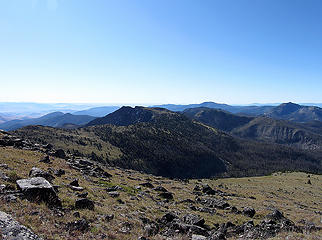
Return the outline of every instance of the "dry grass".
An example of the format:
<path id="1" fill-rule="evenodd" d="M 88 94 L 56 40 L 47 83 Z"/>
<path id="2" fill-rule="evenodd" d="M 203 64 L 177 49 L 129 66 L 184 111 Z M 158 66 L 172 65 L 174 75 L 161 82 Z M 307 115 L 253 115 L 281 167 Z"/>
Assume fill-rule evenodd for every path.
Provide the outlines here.
<path id="1" fill-rule="evenodd" d="M 99 239 L 105 236 L 105 239 L 136 239 L 144 234 L 140 217 L 146 217 L 154 220 L 169 211 L 176 211 L 182 214 L 193 212 L 205 218 L 208 225 L 230 221 L 237 224 L 250 220 L 250 218 L 240 215 L 236 215 L 224 210 L 218 210 L 213 214 L 192 211 L 187 203 L 178 203 L 185 199 L 195 199 L 192 190 L 196 184 L 206 183 L 215 188 L 228 193 L 236 193 L 237 197 L 225 197 L 228 202 L 240 209 L 245 206 L 250 206 L 257 210 L 254 220 L 256 224 L 268 213 L 270 208 L 275 207 L 283 211 L 285 215 L 296 223 L 302 219 L 314 222 L 317 226 L 321 226 L 321 216 L 318 212 L 322 213 L 322 176 L 316 175 L 310 175 L 312 185 L 307 184 L 308 176 L 304 173 L 277 173 L 270 176 L 246 178 L 236 178 L 212 180 L 207 179 L 197 180 L 191 180 L 187 183 L 140 173 L 134 171 L 112 168 L 106 169 L 113 177 L 108 181 L 96 178 L 83 176 L 80 172 L 70 168 L 63 159 L 52 158 L 52 164 L 46 164 L 38 161 L 45 156 L 38 152 L 8 148 L 0 148 L 0 163 L 7 163 L 10 169 L 0 169 L 7 174 L 15 172 L 18 177 L 26 178 L 31 168 L 35 166 L 45 170 L 49 168 L 57 169 L 64 168 L 67 174 L 60 177 L 56 177 L 52 184 L 60 186 L 59 195 L 65 209 L 64 216 L 59 216 L 45 205 L 32 203 L 25 200 L 19 200 L 14 203 L 6 203 L 1 199 L 0 210 L 10 213 L 21 223 L 31 228 L 34 232 L 47 239 Z M 67 186 L 74 178 L 78 178 L 80 186 L 84 187 L 90 199 L 95 201 L 95 210 L 77 210 L 81 216 L 89 220 L 91 227 L 87 233 L 76 232 L 67 232 L 65 228 L 66 223 L 77 220 L 72 214 L 76 211 L 73 208 L 77 195 Z M 174 193 L 174 200 L 162 205 L 157 203 L 161 201 L 154 190 L 142 187 L 147 194 L 140 197 L 140 192 L 135 187 L 144 182 L 148 177 L 154 186 L 161 185 L 170 191 Z M 120 197 L 126 204 L 121 204 L 114 198 L 109 197 L 105 188 L 116 185 L 123 187 L 124 191 L 120 191 Z M 275 239 L 319 239 L 321 231 L 310 235 L 289 234 L 285 235 L 280 235 Z M 122 222 L 129 222 L 134 226 L 130 234 L 125 234 L 120 232 Z M 107 223 L 104 218 L 105 214 L 114 214 L 115 218 Z M 0 184 L 9 184 L 1 179 Z M 150 239 L 163 239 L 158 237 Z"/>

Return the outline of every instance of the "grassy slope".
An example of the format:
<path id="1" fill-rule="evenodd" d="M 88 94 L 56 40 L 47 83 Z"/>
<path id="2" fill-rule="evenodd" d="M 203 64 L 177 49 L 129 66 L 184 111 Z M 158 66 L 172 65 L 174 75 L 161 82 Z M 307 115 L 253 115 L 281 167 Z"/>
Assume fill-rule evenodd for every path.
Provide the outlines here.
<path id="1" fill-rule="evenodd" d="M 304 218 L 315 223 L 316 225 L 321 226 L 321 216 L 316 211 L 322 211 L 322 194 L 322 175 L 311 175 L 311 185 L 306 184 L 308 179 L 307 174 L 301 173 L 278 173 L 264 177 L 242 178 L 235 178 L 212 180 L 207 179 L 197 180 L 192 180 L 188 183 L 181 182 L 139 173 L 138 172 L 113 168 L 106 170 L 114 176 L 108 182 L 92 177 L 86 179 L 78 172 L 67 165 L 64 160 L 55 158 L 50 165 L 38 162 L 44 155 L 37 152 L 8 148 L 0 148 L 0 155 L 1 163 L 7 163 L 12 170 L 0 169 L 8 175 L 15 176 L 14 172 L 21 177 L 27 177 L 30 169 L 34 166 L 39 167 L 45 170 L 49 167 L 56 169 L 61 168 L 66 169 L 66 174 L 61 177 L 56 177 L 53 184 L 61 186 L 58 196 L 62 199 L 64 207 L 68 209 L 63 217 L 58 217 L 43 204 L 39 205 L 22 200 L 15 203 L 6 203 L 0 198 L 0 210 L 10 213 L 20 222 L 47 239 L 95 239 L 102 234 L 106 234 L 109 239 L 137 239 L 143 232 L 138 216 L 143 216 L 154 219 L 169 211 L 179 211 L 183 214 L 192 212 L 186 203 L 177 203 L 187 198 L 194 199 L 196 195 L 192 195 L 192 190 L 196 183 L 208 183 L 213 187 L 228 193 L 237 193 L 238 197 L 230 197 L 226 199 L 230 204 L 239 207 L 250 206 L 255 208 L 257 212 L 254 218 L 256 224 L 265 215 L 269 212 L 269 208 L 276 207 L 283 211 L 286 216 L 296 222 Z M 81 186 L 85 187 L 90 199 L 96 202 L 95 211 L 79 210 L 80 214 L 91 221 L 91 230 L 84 234 L 78 232 L 68 233 L 63 227 L 66 222 L 77 220 L 73 215 L 74 211 L 72 207 L 76 198 L 75 194 L 67 185 L 73 178 L 78 178 Z M 134 188 L 146 178 L 150 178 L 155 186 L 160 184 L 173 193 L 175 200 L 163 206 L 159 205 L 148 196 L 139 201 L 130 199 L 134 196 L 138 196 L 138 191 Z M 250 219 L 241 215 L 236 215 L 224 210 L 217 210 L 214 215 L 198 212 L 194 212 L 205 218 L 207 224 L 211 225 L 229 221 L 241 223 Z M 120 197 L 126 204 L 119 204 L 116 199 L 109 197 L 104 189 L 114 185 L 120 185 L 124 187 Z M 130 235 L 120 233 L 120 224 L 125 221 L 133 223 L 134 227 Z M 322 232 L 317 232 L 312 235 L 304 235 L 292 233 L 293 239 L 318 239 Z M 108 223 L 103 218 L 104 214 L 115 214 L 115 219 Z M 154 191 L 144 188 L 156 200 L 158 196 Z M 1 179 L 0 184 L 9 184 Z M 36 215 L 32 215 L 36 211 L 40 212 Z M 251 196 L 257 198 L 251 200 Z"/>

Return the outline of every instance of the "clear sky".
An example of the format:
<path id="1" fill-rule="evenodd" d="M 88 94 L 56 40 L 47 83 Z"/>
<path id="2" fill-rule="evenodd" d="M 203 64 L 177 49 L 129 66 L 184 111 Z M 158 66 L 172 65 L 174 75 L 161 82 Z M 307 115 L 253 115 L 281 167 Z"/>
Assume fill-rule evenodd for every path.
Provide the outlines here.
<path id="1" fill-rule="evenodd" d="M 67 0 L 0 0 L 0 101 L 72 102 L 137 103 L 194 103 L 209 101 L 237 104 L 279 102 L 322 102 L 322 0 L 316 0 Z"/>

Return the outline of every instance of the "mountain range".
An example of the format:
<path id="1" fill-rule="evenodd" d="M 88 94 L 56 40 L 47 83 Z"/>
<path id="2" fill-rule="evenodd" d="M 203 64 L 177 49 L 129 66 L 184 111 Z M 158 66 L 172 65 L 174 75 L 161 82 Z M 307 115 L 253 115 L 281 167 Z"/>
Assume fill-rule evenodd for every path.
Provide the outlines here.
<path id="1" fill-rule="evenodd" d="M 200 104 L 178 105 L 168 104 L 170 105 L 160 105 L 154 107 L 159 107 L 168 109 L 168 110 L 181 112 L 187 109 L 204 107 L 224 110 L 234 114 L 254 116 L 258 116 L 262 115 L 276 119 L 280 119 L 299 122 L 322 121 L 322 108 L 314 106 L 306 106 L 293 103 L 284 103 L 277 106 L 233 106 L 225 104 L 219 104 L 212 102 L 205 102 Z"/>
<path id="2" fill-rule="evenodd" d="M 56 127 L 64 127 L 65 124 L 73 124 L 73 128 L 81 126 L 95 119 L 95 117 L 86 115 L 75 115 L 68 113 L 56 112 L 52 112 L 54 113 L 47 114 L 39 118 L 35 118 L 22 120 L 13 120 L 5 122 L 0 124 L 0 129 L 2 129 L 8 131 L 15 130 L 22 127 L 30 125 L 38 125 Z M 72 127 L 69 125 L 68 128 Z"/>
<path id="3" fill-rule="evenodd" d="M 73 112 L 74 115 L 87 115 L 97 117 L 102 117 L 115 111 L 121 107 L 118 106 L 105 106 L 101 107 L 97 107 L 84 110 L 80 111 Z"/>
<path id="4" fill-rule="evenodd" d="M 227 132 L 234 136 L 240 137 L 246 139 L 250 139 L 258 141 L 282 144 L 293 146 L 302 149 L 318 151 L 322 151 L 322 122 L 299 123 L 283 120 L 279 120 L 263 116 L 253 117 L 236 115 L 222 110 L 206 108 L 194 108 L 190 109 L 187 109 L 182 113 L 186 116 L 190 118 L 216 128 Z"/>
<path id="5" fill-rule="evenodd" d="M 95 119 L 83 127 L 76 130 L 68 130 L 37 126 L 24 127 L 14 132 L 19 136 L 35 141 L 39 141 L 43 144 L 50 143 L 76 155 L 89 157 L 104 164 L 128 168 L 158 175 L 181 178 L 221 176 L 244 176 L 261 175 L 277 171 L 298 170 L 321 173 L 322 169 L 321 162 L 321 154 L 308 151 L 285 144 L 278 144 L 273 141 L 259 141 L 254 138 L 242 138 L 231 132 L 252 122 L 255 118 L 231 115 L 216 110 L 223 118 L 212 126 L 210 122 L 205 123 L 192 117 L 188 117 L 186 113 L 173 112 L 163 108 L 129 107 L 123 107 L 118 110 L 104 117 Z M 235 128 L 228 127 L 232 124 Z M 226 129 L 224 131 L 217 128 Z"/>

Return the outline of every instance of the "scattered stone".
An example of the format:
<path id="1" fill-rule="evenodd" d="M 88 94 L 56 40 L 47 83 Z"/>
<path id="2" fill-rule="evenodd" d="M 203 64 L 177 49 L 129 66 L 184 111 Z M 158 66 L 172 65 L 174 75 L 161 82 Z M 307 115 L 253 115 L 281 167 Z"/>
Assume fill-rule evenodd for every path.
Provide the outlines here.
<path id="1" fill-rule="evenodd" d="M 10 195 L 6 195 L 4 198 L 5 201 L 8 202 L 16 202 L 17 201 L 17 197 L 13 194 L 8 194 Z"/>
<path id="2" fill-rule="evenodd" d="M 75 191 L 82 191 L 85 189 L 82 187 L 78 187 L 70 185 L 70 188 Z"/>
<path id="3" fill-rule="evenodd" d="M 119 197 L 120 193 L 119 195 L 119 192 L 115 191 L 107 193 L 110 194 L 108 195 L 114 198 Z"/>
<path id="4" fill-rule="evenodd" d="M 54 171 L 54 175 L 59 176 L 57 177 L 62 177 L 60 176 L 65 175 L 65 170 L 61 169 L 56 170 Z"/>
<path id="5" fill-rule="evenodd" d="M 3 193 L 5 191 L 6 187 L 6 185 L 2 184 L 0 184 L 0 193 Z"/>
<path id="6" fill-rule="evenodd" d="M 87 198 L 88 194 L 88 192 L 83 192 L 85 193 L 79 193 L 78 192 L 77 197 L 82 198 Z"/>
<path id="7" fill-rule="evenodd" d="M 196 201 L 201 203 L 201 204 L 211 208 L 225 209 L 229 207 L 230 205 L 226 202 L 222 200 L 215 198 L 197 198 Z"/>
<path id="8" fill-rule="evenodd" d="M 179 217 L 175 214 L 171 212 L 170 212 L 168 213 L 167 213 L 159 220 L 160 222 L 165 224 L 173 221 L 173 220 L 178 218 Z"/>
<path id="9" fill-rule="evenodd" d="M 204 227 L 205 220 L 202 218 L 196 215 L 192 214 L 187 214 L 183 216 L 183 222 L 187 224 L 194 225 L 202 227 Z"/>
<path id="10" fill-rule="evenodd" d="M 9 179 L 9 178 L 6 174 L 1 171 L 0 172 L 0 179 L 5 180 L 3 181 L 8 181 Z"/>
<path id="11" fill-rule="evenodd" d="M 105 190 L 108 192 L 112 192 L 117 191 L 120 190 L 118 191 L 123 191 L 123 188 L 119 186 L 112 186 L 114 187 L 110 187 Z"/>
<path id="12" fill-rule="evenodd" d="M 65 159 L 66 157 L 65 151 L 62 149 L 57 149 L 53 154 L 53 156 L 60 158 Z"/>
<path id="13" fill-rule="evenodd" d="M 74 217 L 79 218 L 80 218 L 80 213 L 78 212 L 74 212 L 73 215 Z"/>
<path id="14" fill-rule="evenodd" d="M 94 203 L 93 201 L 86 198 L 84 198 L 76 200 L 75 204 L 75 208 L 78 209 L 85 209 L 94 210 Z"/>
<path id="15" fill-rule="evenodd" d="M 207 238 L 207 237 L 200 235 L 193 234 L 191 240 L 206 240 Z"/>
<path id="16" fill-rule="evenodd" d="M 29 173 L 29 177 L 42 177 L 49 181 L 50 182 L 51 182 L 56 178 L 53 176 L 49 173 L 44 171 L 39 168 L 33 167 Z"/>
<path id="17" fill-rule="evenodd" d="M 66 226 L 67 230 L 72 231 L 79 231 L 84 232 L 89 230 L 89 224 L 87 220 L 85 219 L 80 219 L 82 220 L 78 220 L 73 222 L 66 223 L 68 224 Z"/>
<path id="18" fill-rule="evenodd" d="M 208 195 L 215 195 L 217 192 L 213 189 L 207 184 L 206 184 L 202 186 L 202 192 Z"/>
<path id="19" fill-rule="evenodd" d="M 6 169 L 10 169 L 9 168 L 7 164 L 0 164 L 0 168 Z"/>
<path id="20" fill-rule="evenodd" d="M 249 207 L 245 207 L 242 211 L 243 215 L 247 216 L 251 218 L 255 215 L 256 212 L 253 208 Z"/>
<path id="21" fill-rule="evenodd" d="M 18 190 L 19 190 L 23 193 L 24 197 L 30 201 L 39 202 L 44 202 L 51 207 L 62 207 L 61 202 L 52 186 L 45 178 L 39 177 L 32 177 L 34 178 L 25 179 L 21 179 L 16 181 Z"/>
<path id="22" fill-rule="evenodd" d="M 49 150 L 53 149 L 53 145 L 51 144 L 47 144 L 43 146 L 45 149 Z"/>
<path id="23" fill-rule="evenodd" d="M 124 222 L 120 224 L 120 228 L 119 232 L 126 234 L 129 234 L 133 228 L 133 224 L 129 222 Z"/>
<path id="24" fill-rule="evenodd" d="M 146 183 L 142 183 L 139 185 L 149 188 L 154 188 L 153 184 L 152 184 L 149 182 L 144 182 Z"/>
<path id="25" fill-rule="evenodd" d="M 142 236 L 137 239 L 139 240 L 149 240 L 149 239 L 143 236 Z"/>
<path id="26" fill-rule="evenodd" d="M 109 214 L 105 216 L 105 221 L 109 222 L 114 219 L 114 214 Z"/>
<path id="27" fill-rule="evenodd" d="M 169 200 L 173 199 L 173 193 L 169 192 L 161 192 L 160 194 L 159 192 L 159 197 L 164 198 Z"/>
<path id="28" fill-rule="evenodd" d="M 155 191 L 162 192 L 168 192 L 168 190 L 161 186 L 158 186 L 154 188 Z"/>

